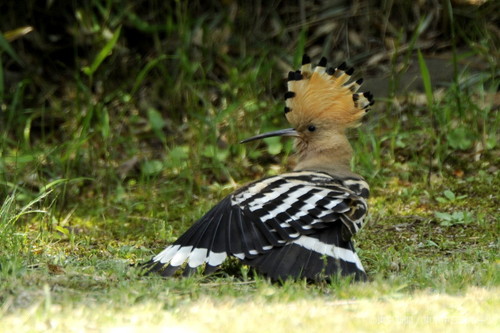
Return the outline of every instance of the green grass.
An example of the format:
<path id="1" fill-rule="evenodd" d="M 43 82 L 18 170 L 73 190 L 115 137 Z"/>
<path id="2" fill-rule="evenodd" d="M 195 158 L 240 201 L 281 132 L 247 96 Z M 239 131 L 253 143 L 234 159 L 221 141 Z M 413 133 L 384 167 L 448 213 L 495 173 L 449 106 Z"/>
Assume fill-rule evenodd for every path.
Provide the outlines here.
<path id="1" fill-rule="evenodd" d="M 397 4 L 390 12 L 370 1 L 355 20 L 349 20 L 347 8 L 307 8 L 306 25 L 300 24 L 300 7 L 265 8 L 267 16 L 245 15 L 255 9 L 242 4 L 238 8 L 195 5 L 189 9 L 186 2 L 148 2 L 152 8 L 132 2 L 92 0 L 80 8 L 52 8 L 51 16 L 57 14 L 65 28 L 53 32 L 48 25 L 35 26 L 40 36 L 71 37 L 70 42 L 34 55 L 27 50 L 44 46 L 21 35 L 25 21 L 16 21 L 15 8 L 0 28 L 5 38 L 0 39 L 0 195 L 3 199 L 0 212 L 0 330 L 43 331 L 110 330 L 125 326 L 132 330 L 170 328 L 215 331 L 283 331 L 306 327 L 320 331 L 341 325 L 350 330 L 492 331 L 498 326 L 499 284 L 498 264 L 499 198 L 498 102 L 494 102 L 498 87 L 497 40 L 488 24 L 494 3 L 468 11 L 460 7 L 423 17 L 393 15 L 410 11 L 409 5 Z M 385 76 L 391 91 L 379 97 L 365 124 L 350 134 L 356 154 L 352 166 L 369 181 L 372 191 L 368 224 L 357 238 L 357 245 L 371 281 L 355 285 L 344 279 L 313 286 L 302 281 L 274 284 L 231 261 L 217 275 L 165 280 L 157 276 L 142 276 L 129 264 L 145 261 L 175 239 L 220 199 L 246 182 L 289 169 L 288 163 L 293 161 L 291 140 L 270 139 L 257 144 L 241 145 L 236 142 L 257 133 L 287 126 L 282 114 L 285 72 L 297 63 L 304 48 L 318 58 L 322 53 L 339 62 L 346 56 L 345 44 L 323 24 L 331 21 L 348 23 L 349 31 L 380 41 L 390 37 L 395 43 L 392 51 L 355 43 L 355 36 L 349 37 L 351 61 L 369 73 L 366 82 Z M 443 88 L 433 79 L 438 73 L 428 63 L 429 56 L 442 50 L 424 46 L 437 27 L 431 24 L 443 24 L 445 37 L 435 40 L 436 46 L 451 38 L 450 59 L 455 72 Z M 422 89 L 402 95 L 396 88 L 406 70 L 413 64 L 422 80 Z M 387 62 L 362 67 L 376 53 L 388 54 Z M 33 24 L 43 20 L 43 11 L 38 11 Z M 63 64 L 59 51 L 72 60 Z M 270 322 L 263 330 L 261 322 Z"/>

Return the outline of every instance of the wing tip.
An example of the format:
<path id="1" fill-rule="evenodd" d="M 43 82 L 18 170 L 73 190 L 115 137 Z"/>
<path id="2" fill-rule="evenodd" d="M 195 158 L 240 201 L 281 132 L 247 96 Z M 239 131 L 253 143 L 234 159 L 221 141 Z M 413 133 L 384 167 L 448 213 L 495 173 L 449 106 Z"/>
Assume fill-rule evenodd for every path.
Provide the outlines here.
<path id="1" fill-rule="evenodd" d="M 312 283 L 319 283 L 323 282 L 330 283 L 339 279 L 350 279 L 355 282 L 362 282 L 367 281 L 367 275 L 363 268 L 360 264 L 359 260 L 349 261 L 320 254 L 314 251 L 292 243 L 287 244 L 287 245 L 255 258 L 246 258 L 243 262 L 253 268 L 259 273 L 267 277 L 276 282 L 283 282 L 289 280 L 300 280 L 304 279 Z"/>

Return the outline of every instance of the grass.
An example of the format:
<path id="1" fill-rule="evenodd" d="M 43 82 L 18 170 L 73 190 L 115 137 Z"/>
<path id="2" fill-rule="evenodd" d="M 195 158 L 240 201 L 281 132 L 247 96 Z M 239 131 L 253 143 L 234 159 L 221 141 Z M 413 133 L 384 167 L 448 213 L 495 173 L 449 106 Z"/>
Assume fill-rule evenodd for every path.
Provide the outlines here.
<path id="1" fill-rule="evenodd" d="M 499 286 L 498 263 L 498 125 L 498 68 L 491 55 L 498 53 L 496 38 L 487 24 L 493 3 L 469 11 L 449 6 L 442 16 L 393 18 L 388 13 L 410 11 L 403 3 L 379 12 L 371 2 L 361 7 L 357 21 L 348 20 L 348 9 L 309 8 L 304 23 L 297 25 L 303 16 L 300 7 L 266 8 L 267 17 L 244 15 L 255 8 L 193 5 L 150 2 L 155 10 L 129 2 L 92 0 L 83 8 L 53 8 L 69 35 L 44 24 L 42 9 L 32 22 L 42 38 L 51 33 L 62 41 L 72 37 L 69 51 L 63 43 L 32 58 L 28 50 L 44 46 L 26 38 L 14 13 L 1 29 L 5 37 L 0 40 L 0 194 L 4 199 L 0 211 L 0 330 L 43 331 L 178 329 L 197 331 L 283 331 L 306 327 L 319 330 L 339 326 L 352 330 L 493 331 L 498 325 Z M 143 276 L 128 264 L 144 261 L 174 240 L 218 200 L 248 181 L 287 170 L 291 159 L 292 141 L 271 139 L 258 144 L 240 145 L 236 142 L 255 133 L 285 127 L 282 111 L 283 75 L 299 58 L 304 48 L 315 58 L 324 53 L 336 61 L 350 53 L 355 64 L 364 64 L 376 53 L 391 55 L 367 70 L 374 81 L 383 72 L 393 90 L 378 99 L 364 126 L 351 133 L 356 155 L 352 165 L 371 184 L 370 215 L 366 229 L 356 238 L 360 255 L 371 279 L 362 285 L 339 279 L 329 284 L 310 285 L 302 281 L 274 284 L 231 262 L 218 275 L 167 280 L 156 276 Z M 451 61 L 456 72 L 443 88 L 438 86 L 426 57 L 443 50 L 424 47 L 429 38 L 439 45 L 430 22 L 452 28 Z M 403 95 L 396 88 L 405 70 L 415 64 L 424 89 Z M 379 40 L 390 37 L 395 43 L 395 49 L 387 50 L 356 43 L 356 34 Z M 329 21 L 344 22 L 350 49 L 326 28 Z M 472 64 L 479 59 L 485 65 L 476 70 Z M 339 50 L 322 49 L 333 43 Z M 264 329 L 255 316 L 268 323 Z M 36 77 L 36 71 L 53 74 Z M 463 58 L 457 49 L 467 48 Z"/>
<path id="2" fill-rule="evenodd" d="M 484 316 L 484 313 L 494 313 L 500 301 L 490 293 L 480 289 L 472 289 L 462 296 L 439 295 L 424 293 L 417 294 L 409 300 L 395 296 L 372 300 L 331 300 L 326 297 L 304 298 L 298 300 L 274 301 L 269 295 L 273 290 L 262 290 L 249 302 L 234 301 L 234 298 L 225 298 L 201 297 L 194 303 L 179 305 L 176 311 L 170 311 L 157 302 L 144 302 L 121 308 L 119 312 L 110 310 L 109 305 L 97 305 L 92 311 L 87 307 L 78 306 L 65 308 L 43 304 L 38 310 L 26 311 L 20 315 L 4 318 L 3 322 L 5 329 L 18 329 L 36 318 L 37 326 L 30 325 L 32 331 L 43 331 L 49 329 L 56 332 L 85 330 L 134 331 L 141 329 L 168 331 L 180 330 L 189 332 L 208 331 L 231 331 L 252 332 L 255 328 L 255 317 L 267 324 L 260 326 L 262 332 L 279 332 L 296 331 L 300 329 L 328 330 L 340 326 L 349 331 L 378 332 L 382 330 L 395 332 L 416 329 L 423 332 L 433 332 L 438 330 L 448 332 L 454 331 L 465 332 L 472 330 L 479 330 L 483 332 L 494 332 L 499 323 L 498 316 Z"/>

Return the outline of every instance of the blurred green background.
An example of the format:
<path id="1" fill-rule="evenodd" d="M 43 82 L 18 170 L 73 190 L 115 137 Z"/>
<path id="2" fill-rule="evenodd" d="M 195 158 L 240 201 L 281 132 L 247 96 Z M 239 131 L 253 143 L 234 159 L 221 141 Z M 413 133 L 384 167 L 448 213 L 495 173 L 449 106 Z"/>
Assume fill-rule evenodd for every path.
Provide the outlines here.
<path id="1" fill-rule="evenodd" d="M 390 219 L 399 208 L 384 210 L 383 201 L 398 199 L 419 202 L 405 212 L 445 225 L 467 224 L 478 216 L 469 208 L 475 198 L 486 198 L 498 175 L 499 1 L 230 1 L 125 1 L 121 0 L 45 1 L 3 1 L 0 7 L 0 198 L 4 198 L 2 235 L 6 238 L 2 252 L 11 255 L 14 248 L 27 250 L 41 233 L 47 242 L 88 235 L 133 242 L 156 248 L 175 238 L 216 201 L 248 180 L 288 170 L 292 148 L 291 140 L 275 138 L 242 146 L 237 142 L 256 133 L 288 126 L 282 114 L 287 71 L 298 67 L 303 53 L 308 53 L 315 62 L 325 55 L 333 67 L 344 61 L 356 67 L 355 78 L 365 77 L 364 91 L 371 90 L 378 101 L 362 127 L 350 133 L 356 153 L 352 166 L 370 182 L 376 202 L 372 202 L 374 221 Z M 497 203 L 497 199 L 479 201 L 488 208 L 479 213 L 487 221 Z M 455 212 L 456 202 L 465 197 L 464 208 Z M 131 252 L 130 258 L 145 256 Z"/>
<path id="2" fill-rule="evenodd" d="M 441 169 L 451 150 L 468 151 L 480 143 L 483 151 L 491 148 L 498 121 L 489 111 L 471 109 L 482 108 L 481 101 L 471 100 L 480 85 L 484 94 L 494 94 L 497 108 L 499 26 L 497 1 L 353 1 L 101 1 L 36 1 L 2 2 L 0 88 L 0 196 L 4 197 L 16 190 L 18 196 L 31 198 L 56 180 L 64 188 L 63 207 L 84 197 L 114 193 L 127 183 L 147 180 L 162 181 L 181 178 L 185 190 L 201 193 L 199 188 L 213 182 L 225 183 L 232 179 L 253 178 L 267 172 L 268 164 L 280 164 L 281 152 L 290 150 L 290 143 L 274 139 L 259 147 L 237 145 L 239 140 L 263 130 L 287 126 L 281 113 L 286 72 L 298 66 L 301 55 L 306 51 L 314 60 L 326 55 L 333 67 L 345 60 L 357 69 L 356 75 L 365 77 L 365 90 L 371 90 L 378 100 L 376 109 L 368 118 L 364 145 L 358 151 L 372 161 L 361 161 L 360 170 L 369 179 L 381 173 L 385 165 L 411 161 L 432 153 L 439 161 L 434 167 Z M 448 99 L 433 118 L 427 99 L 418 99 L 424 87 L 420 68 L 416 59 L 418 49 L 427 60 L 433 92 L 438 94 L 440 86 L 450 90 L 441 99 Z M 436 128 L 414 141 L 410 135 L 428 126 Z"/>

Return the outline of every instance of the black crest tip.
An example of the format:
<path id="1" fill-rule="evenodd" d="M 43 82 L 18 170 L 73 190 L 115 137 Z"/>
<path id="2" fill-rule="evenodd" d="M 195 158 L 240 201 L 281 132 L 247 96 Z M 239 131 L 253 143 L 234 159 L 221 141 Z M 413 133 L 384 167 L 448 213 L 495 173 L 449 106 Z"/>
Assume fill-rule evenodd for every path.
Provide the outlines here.
<path id="1" fill-rule="evenodd" d="M 306 54 L 304 54 L 302 58 L 302 65 L 306 65 L 310 63 L 311 63 L 311 61 L 310 57 Z"/>
<path id="2" fill-rule="evenodd" d="M 361 78 L 357 80 L 356 83 L 356 84 L 361 85 L 363 85 L 361 84 L 365 81 L 363 80 L 365 79 Z"/>
<path id="3" fill-rule="evenodd" d="M 300 70 L 296 70 L 298 71 L 295 71 L 295 80 L 302 80 L 303 78 L 303 76 Z"/>
<path id="4" fill-rule="evenodd" d="M 319 62 L 318 65 L 320 67 L 326 67 L 327 61 L 328 60 L 324 57 L 322 57 Z"/>
<path id="5" fill-rule="evenodd" d="M 342 70 L 342 71 L 348 68 L 347 67 L 347 66 L 345 62 L 344 62 L 337 67 L 338 70 Z"/>
<path id="6" fill-rule="evenodd" d="M 344 72 L 348 75 L 352 75 L 354 72 L 354 68 L 352 67 L 348 69 Z"/>
<path id="7" fill-rule="evenodd" d="M 295 97 L 295 93 L 291 91 L 287 91 L 284 96 L 285 100 L 291 98 Z"/>

